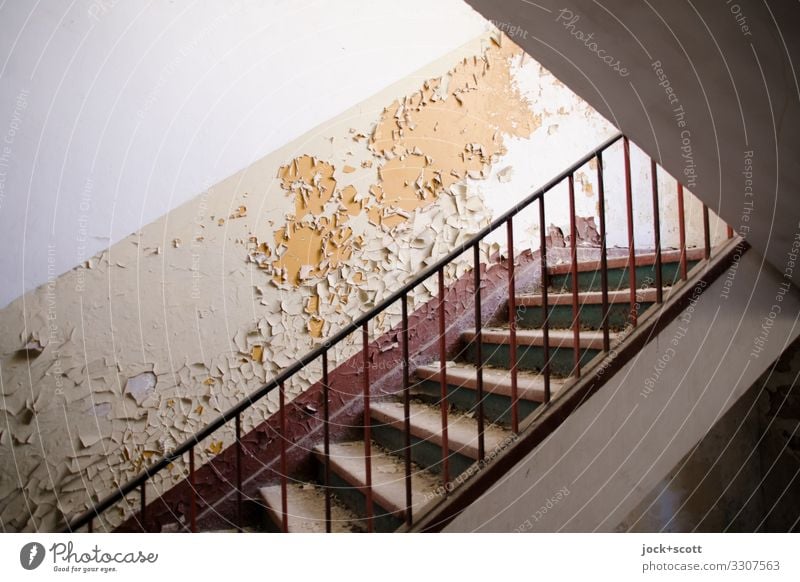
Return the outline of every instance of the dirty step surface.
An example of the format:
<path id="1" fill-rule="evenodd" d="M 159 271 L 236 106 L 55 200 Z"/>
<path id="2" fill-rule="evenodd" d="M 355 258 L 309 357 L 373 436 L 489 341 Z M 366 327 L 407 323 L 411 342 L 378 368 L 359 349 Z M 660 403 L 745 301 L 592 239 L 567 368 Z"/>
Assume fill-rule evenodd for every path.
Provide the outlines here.
<path id="1" fill-rule="evenodd" d="M 322 533 L 326 532 L 325 515 L 325 498 L 323 488 L 310 483 L 290 483 L 287 487 L 287 497 L 288 531 L 294 533 Z M 364 530 L 359 524 L 359 518 L 343 506 L 332 495 L 331 512 L 331 532 L 359 532 Z M 267 508 L 270 517 L 275 525 L 280 529 L 282 522 L 282 509 L 281 489 L 280 484 L 262 488 L 258 491 Z"/>
<path id="2" fill-rule="evenodd" d="M 517 382 L 518 399 L 536 402 L 544 402 L 544 380 L 542 375 L 518 369 Z M 483 366 L 483 387 L 485 392 L 505 396 L 511 398 L 511 370 Z M 447 381 L 450 385 L 477 390 L 477 369 L 475 365 L 458 362 L 447 362 L 445 370 Z M 438 364 L 419 366 L 416 371 L 417 379 L 438 382 L 440 378 L 440 368 Z M 554 378 L 551 381 L 551 390 L 554 395 L 564 385 L 562 380 Z"/>
<path id="3" fill-rule="evenodd" d="M 389 454 L 373 442 L 371 451 L 372 485 L 373 500 L 397 518 L 403 519 L 405 515 L 405 468 L 404 461 L 401 457 Z M 331 471 L 355 488 L 364 488 L 366 484 L 366 475 L 364 445 L 364 441 L 330 444 L 330 459 Z M 412 505 L 413 509 L 436 497 L 434 492 L 440 483 L 433 474 L 418 469 L 412 471 Z M 324 450 L 321 444 L 313 449 L 320 462 L 324 462 Z"/>
<path id="4" fill-rule="evenodd" d="M 482 330 L 482 342 L 493 344 L 510 344 L 510 330 L 506 327 L 489 327 Z M 544 331 L 537 329 L 517 329 L 516 335 L 517 345 L 536 346 L 543 346 Z M 550 329 L 549 334 L 549 344 L 550 348 L 570 347 L 574 345 L 573 331 L 568 329 Z M 580 332 L 580 347 L 584 349 L 602 349 L 603 335 L 602 331 L 596 330 L 585 330 Z M 463 334 L 464 339 L 468 342 L 474 341 L 476 334 L 474 329 L 467 329 Z M 619 335 L 611 332 L 610 336 L 612 344 Z"/>
<path id="5" fill-rule="evenodd" d="M 478 460 L 478 424 L 476 419 L 469 415 L 450 412 L 448 416 L 448 447 L 452 453 L 458 453 L 474 460 Z M 410 409 L 411 434 L 418 439 L 430 442 L 441 448 L 442 444 L 442 425 L 440 408 L 412 402 Z M 402 403 L 396 402 L 375 403 L 371 407 L 372 417 L 377 421 L 402 431 L 404 427 L 404 411 Z M 487 422 L 484 428 L 485 450 L 492 450 L 501 446 L 503 442 L 511 433 L 507 430 Z"/>
<path id="6" fill-rule="evenodd" d="M 602 291 L 578 291 L 578 305 L 589 305 L 602 304 Z M 523 294 L 516 296 L 515 301 L 517 307 L 526 306 L 542 306 L 542 294 Z M 548 306 L 564 305 L 571 306 L 573 298 L 572 293 L 548 293 Z M 609 304 L 619 303 L 630 304 L 630 292 L 627 288 L 622 290 L 608 290 L 608 300 Z M 636 299 L 640 302 L 651 303 L 656 301 L 656 288 L 644 288 L 636 291 Z M 669 289 L 664 289 L 664 301 L 668 298 Z"/>

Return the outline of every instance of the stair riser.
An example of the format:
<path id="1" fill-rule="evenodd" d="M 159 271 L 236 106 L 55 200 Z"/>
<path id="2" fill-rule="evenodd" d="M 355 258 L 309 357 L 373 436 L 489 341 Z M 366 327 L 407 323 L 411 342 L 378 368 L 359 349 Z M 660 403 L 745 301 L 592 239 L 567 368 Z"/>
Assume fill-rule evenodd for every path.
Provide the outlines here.
<path id="1" fill-rule="evenodd" d="M 568 376 L 573 372 L 574 356 L 572 347 L 555 348 L 550 346 L 550 372 L 556 376 Z M 541 371 L 544 363 L 543 347 L 537 346 L 517 345 L 517 353 L 518 369 L 533 371 Z M 506 369 L 510 367 L 510 346 L 506 344 L 491 344 L 484 341 L 482 349 L 485 364 Z M 584 349 L 581 354 L 581 365 L 585 366 L 601 351 L 594 349 Z M 475 355 L 474 344 L 470 343 L 466 350 L 466 354 L 471 362 L 475 363 Z"/>
<path id="2" fill-rule="evenodd" d="M 346 506 L 361 519 L 359 525 L 367 532 L 366 507 L 366 497 L 359 488 L 354 487 L 348 482 L 332 471 L 330 478 L 330 484 L 338 500 Z M 397 518 L 373 500 L 373 524 L 375 532 L 394 532 L 403 524 L 402 520 Z M 322 463 L 318 463 L 319 467 L 318 481 L 324 484 L 324 468 Z"/>
<path id="3" fill-rule="evenodd" d="M 517 311 L 517 320 L 519 328 L 532 329 L 540 329 L 543 325 L 544 314 L 541 306 L 518 306 Z M 601 304 L 587 304 L 580 307 L 579 318 L 581 329 L 587 329 L 598 330 L 602 329 L 603 312 Z M 609 303 L 608 321 L 611 330 L 622 330 L 630 323 L 630 303 Z M 549 307 L 549 325 L 553 328 L 571 328 L 573 319 L 572 306 L 563 304 Z M 654 304 L 649 302 L 639 302 L 639 311 L 640 315 Z"/>
<path id="4" fill-rule="evenodd" d="M 602 280 L 600 270 L 578 272 L 578 288 L 582 291 L 602 291 Z M 609 290 L 629 288 L 629 272 L 628 267 L 608 269 L 608 286 Z M 572 290 L 571 273 L 549 275 L 549 287 L 553 292 L 566 293 Z M 665 286 L 675 284 L 680 279 L 680 267 L 678 262 L 662 263 L 662 282 Z M 641 287 L 645 281 L 650 280 L 654 286 L 656 272 L 655 265 L 643 265 L 636 268 L 637 287 Z M 699 261 L 687 261 L 687 269 L 694 267 Z"/>
<path id="5" fill-rule="evenodd" d="M 511 426 L 511 398 L 503 395 L 495 394 L 485 391 L 483 401 L 484 417 L 486 421 L 500 424 L 506 426 Z M 459 410 L 467 412 L 477 411 L 476 391 L 472 389 L 449 384 L 447 394 L 447 402 Z M 415 395 L 430 404 L 437 405 L 440 400 L 440 384 L 435 381 L 426 380 L 417 384 L 415 388 Z M 519 400 L 518 405 L 519 418 L 524 418 L 531 413 L 538 407 L 538 403 L 525 400 Z"/>
<path id="6" fill-rule="evenodd" d="M 411 440 L 411 456 L 413 462 L 435 474 L 442 474 L 442 450 L 440 446 L 432 442 L 420 439 L 412 435 Z M 373 426 L 372 431 L 373 439 L 389 451 L 401 458 L 405 456 L 405 438 L 403 432 L 391 426 Z M 451 479 L 467 470 L 475 461 L 469 457 L 452 451 L 448 459 L 448 469 Z"/>

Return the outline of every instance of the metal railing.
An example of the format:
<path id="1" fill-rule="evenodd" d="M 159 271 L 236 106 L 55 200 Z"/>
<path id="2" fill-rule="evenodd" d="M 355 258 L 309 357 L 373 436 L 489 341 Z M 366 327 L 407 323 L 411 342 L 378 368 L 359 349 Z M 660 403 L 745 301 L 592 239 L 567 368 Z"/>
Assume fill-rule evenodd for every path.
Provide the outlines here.
<path id="1" fill-rule="evenodd" d="M 622 139 L 629 256 L 630 324 L 637 325 L 636 276 L 630 150 L 629 138 L 618 134 L 578 160 L 567 169 L 498 217 L 471 238 L 431 265 L 376 306 L 333 335 L 322 345 L 303 356 L 261 388 L 252 393 L 131 480 L 68 523 L 64 531 L 75 531 L 85 527 L 92 532 L 96 518 L 138 489 L 140 493 L 139 523 L 145 524 L 147 519 L 146 488 L 148 481 L 188 453 L 190 495 L 187 525 L 192 532 L 197 530 L 197 494 L 195 486 L 195 447 L 233 419 L 235 424 L 237 514 L 241 524 L 242 508 L 242 414 L 274 390 L 279 390 L 280 454 L 282 529 L 288 530 L 287 440 L 285 383 L 299 371 L 320 358 L 322 365 L 324 466 L 323 473 L 326 531 L 331 531 L 331 505 L 330 425 L 328 352 L 352 333 L 361 330 L 363 362 L 364 437 L 366 521 L 368 532 L 373 530 L 375 517 L 372 490 L 369 354 L 369 322 L 398 301 L 401 307 L 401 324 L 400 328 L 403 374 L 405 520 L 408 525 L 413 523 L 412 510 L 409 337 L 408 296 L 415 288 L 434 275 L 438 278 L 438 311 L 442 472 L 444 486 L 451 482 L 448 439 L 447 358 L 445 339 L 445 268 L 469 249 L 473 249 L 475 349 L 477 361 L 476 390 L 476 412 L 479 461 L 486 460 L 483 368 L 481 294 L 480 243 L 490 234 L 505 226 L 508 251 L 509 334 L 511 393 L 511 430 L 519 432 L 519 409 L 516 319 L 515 315 L 514 219 L 521 211 L 537 203 L 540 240 L 542 332 L 544 405 L 551 401 L 551 382 L 545 194 L 567 179 L 569 192 L 572 323 L 574 354 L 573 377 L 581 374 L 580 317 L 574 175 L 581 167 L 594 160 L 597 168 L 603 351 L 608 353 L 610 349 L 608 266 L 603 154 L 610 147 Z M 662 303 L 660 215 L 656 161 L 651 160 L 657 303 Z M 681 279 L 687 279 L 687 262 L 683 188 L 678 182 L 677 193 Z M 703 205 L 704 255 L 707 259 L 711 252 L 708 208 Z M 728 239 L 734 235 L 729 227 Z"/>

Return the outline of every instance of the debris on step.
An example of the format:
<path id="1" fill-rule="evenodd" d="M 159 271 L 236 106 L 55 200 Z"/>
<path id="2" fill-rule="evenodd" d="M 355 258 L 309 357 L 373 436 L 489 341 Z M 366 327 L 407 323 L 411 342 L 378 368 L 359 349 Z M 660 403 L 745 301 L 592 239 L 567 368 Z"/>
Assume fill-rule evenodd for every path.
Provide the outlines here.
<path id="1" fill-rule="evenodd" d="M 325 499 L 324 488 L 315 484 L 306 482 L 302 483 L 292 482 L 287 485 L 287 497 L 288 531 L 292 533 L 322 533 L 326 532 L 325 513 Z M 350 511 L 337 499 L 335 495 L 331 495 L 331 531 L 336 533 L 363 532 L 364 528 L 360 522 L 360 518 Z M 272 522 L 280 529 L 282 525 L 282 497 L 280 484 L 261 488 L 259 492 Z"/>

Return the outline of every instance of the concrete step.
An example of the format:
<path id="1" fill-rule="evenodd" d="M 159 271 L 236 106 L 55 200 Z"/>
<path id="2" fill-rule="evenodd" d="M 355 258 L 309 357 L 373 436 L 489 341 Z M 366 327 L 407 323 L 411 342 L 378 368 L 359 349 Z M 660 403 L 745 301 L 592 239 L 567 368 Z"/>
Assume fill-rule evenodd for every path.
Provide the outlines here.
<path id="1" fill-rule="evenodd" d="M 470 415 L 449 412 L 448 417 L 448 447 L 452 454 L 457 454 L 467 457 L 473 461 L 478 459 L 478 421 Z M 410 415 L 411 434 L 415 439 L 435 445 L 441 452 L 442 442 L 442 428 L 440 408 L 412 401 L 410 407 Z M 373 430 L 385 427 L 390 427 L 402 432 L 404 428 L 404 410 L 402 402 L 382 402 L 371 405 L 371 416 L 377 422 L 373 426 Z M 511 433 L 495 425 L 486 423 L 484 427 L 484 442 L 487 450 L 497 448 Z M 393 451 L 399 455 L 403 455 L 402 448 Z M 437 456 L 437 463 L 441 460 L 440 452 Z"/>
<path id="2" fill-rule="evenodd" d="M 435 474 L 442 474 L 443 464 L 441 429 L 441 410 L 438 402 L 431 399 L 428 403 L 412 400 L 410 416 L 413 420 L 409 438 L 411 445 L 411 456 L 413 463 Z M 478 436 L 477 421 L 474 417 L 474 413 L 465 413 L 456 411 L 451 408 L 448 412 L 448 472 L 451 479 L 464 472 L 474 464 L 478 457 Z M 405 458 L 405 445 L 404 416 L 402 403 L 396 402 L 383 403 L 373 411 L 374 423 L 372 429 L 372 438 L 387 450 L 392 451 L 401 458 Z M 508 431 L 490 422 L 488 413 L 484 422 L 485 453 L 487 457 L 492 451 L 501 449 L 509 444 Z"/>
<path id="3" fill-rule="evenodd" d="M 594 261 L 582 261 L 578 263 L 578 289 L 585 291 L 601 291 L 600 260 Z M 608 268 L 608 282 L 609 290 L 625 289 L 629 288 L 628 256 L 609 258 L 607 262 Z M 556 265 L 548 265 L 548 271 L 549 287 L 556 292 L 571 292 L 571 263 L 567 261 Z M 676 250 L 664 250 L 662 254 L 662 281 L 664 285 L 672 285 L 680 279 L 679 266 L 680 252 Z M 655 253 L 637 255 L 635 259 L 637 287 L 649 280 L 651 286 L 655 281 Z M 690 269 L 703 259 L 703 249 L 694 249 L 687 249 L 687 268 Z"/>
<path id="4" fill-rule="evenodd" d="M 405 486 L 405 466 L 402 458 L 388 453 L 373 442 L 370 455 L 375 531 L 395 531 L 405 518 L 406 495 Z M 335 487 L 337 496 L 353 511 L 361 517 L 360 523 L 365 527 L 366 505 L 365 491 L 366 483 L 366 475 L 364 441 L 330 444 L 331 485 Z M 436 496 L 435 492 L 440 483 L 434 475 L 417 467 L 412 467 L 412 511 L 433 500 Z M 324 449 L 322 445 L 316 445 L 313 450 L 320 466 L 324 466 Z"/>
<path id="5" fill-rule="evenodd" d="M 288 532 L 293 533 L 321 533 L 326 531 L 325 514 L 325 501 L 324 488 L 315 484 L 291 482 L 287 486 L 287 498 Z M 364 531 L 358 517 L 344 506 L 334 495 L 331 500 L 331 532 L 357 532 Z M 259 492 L 274 529 L 281 530 L 282 524 L 282 501 L 280 484 L 260 488 Z"/>
<path id="6" fill-rule="evenodd" d="M 511 422 L 511 375 L 510 370 L 483 366 L 483 381 L 484 395 L 483 400 L 484 418 L 489 421 L 509 426 Z M 473 364 L 458 362 L 446 362 L 447 402 L 461 411 L 477 413 L 477 367 Z M 517 381 L 518 407 L 519 418 L 523 418 L 533 412 L 544 399 L 544 379 L 540 374 L 518 369 Z M 438 364 L 417 367 L 415 374 L 418 381 L 412 388 L 412 394 L 432 404 L 438 403 L 441 397 L 440 372 Z M 554 377 L 551 381 L 551 393 L 555 394 L 564 382 Z"/>
<path id="7" fill-rule="evenodd" d="M 476 365 L 457 362 L 446 362 L 445 374 L 448 382 L 458 387 L 473 390 L 477 390 L 477 369 Z M 544 399 L 544 382 L 541 375 L 519 370 L 517 378 L 517 390 L 519 399 L 542 403 Z M 483 367 L 483 388 L 486 393 L 511 397 L 511 373 L 508 369 Z M 439 382 L 441 377 L 439 364 L 432 364 L 417 367 L 415 374 L 418 379 Z M 555 391 L 562 385 L 562 380 L 555 380 L 551 385 L 551 390 Z"/>
<path id="8" fill-rule="evenodd" d="M 572 373 L 574 361 L 573 346 L 574 341 L 572 329 L 550 329 L 549 334 L 550 362 L 551 375 L 566 376 Z M 517 329 L 517 355 L 518 369 L 533 371 L 541 371 L 544 365 L 543 332 L 539 329 Z M 499 368 L 510 368 L 510 330 L 506 327 L 498 328 L 492 327 L 482 329 L 483 358 L 486 364 Z M 582 367 L 602 351 L 602 332 L 595 330 L 581 331 L 579 346 Z M 462 334 L 462 338 L 465 343 L 464 354 L 469 361 L 475 362 L 475 329 L 469 329 Z M 611 333 L 612 344 L 620 334 Z"/>
<path id="9" fill-rule="evenodd" d="M 544 322 L 544 313 L 541 306 L 543 298 L 541 294 L 522 294 L 515 297 L 518 326 L 528 329 L 541 328 Z M 578 295 L 580 324 L 582 328 L 594 330 L 602 329 L 603 314 L 602 309 L 602 291 L 581 291 Z M 622 330 L 629 324 L 631 307 L 629 289 L 608 291 L 609 309 L 608 313 L 609 327 L 615 330 Z M 573 294 L 569 293 L 548 293 L 549 325 L 555 329 L 571 327 L 573 316 L 572 308 Z M 656 303 L 656 289 L 651 287 L 638 290 L 636 294 L 637 311 L 639 316 Z M 666 300 L 669 289 L 664 289 L 664 300 Z"/>

